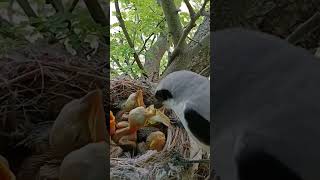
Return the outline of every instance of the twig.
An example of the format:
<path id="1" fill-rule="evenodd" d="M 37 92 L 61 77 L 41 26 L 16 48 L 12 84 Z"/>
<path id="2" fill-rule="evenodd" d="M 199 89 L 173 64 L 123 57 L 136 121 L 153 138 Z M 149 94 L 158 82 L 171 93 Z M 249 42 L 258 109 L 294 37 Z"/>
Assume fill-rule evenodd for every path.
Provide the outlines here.
<path id="1" fill-rule="evenodd" d="M 51 4 L 57 13 L 59 12 L 63 12 L 64 11 L 64 7 L 62 1 L 60 0 L 46 0 L 47 5 L 48 4 Z"/>
<path id="2" fill-rule="evenodd" d="M 209 0 L 205 0 L 203 4 L 198 13 L 193 16 L 190 15 L 191 20 L 190 21 L 182 33 L 182 34 L 177 44 L 177 45 L 173 51 L 170 57 L 168 65 L 170 65 L 173 61 L 178 55 L 181 51 L 182 50 L 182 46 L 184 43 L 186 38 L 192 29 L 196 24 L 195 25 L 196 20 L 200 17 L 201 14 L 205 9 L 206 4 L 210 1 Z"/>
<path id="3" fill-rule="evenodd" d="M 188 9 L 191 20 L 195 15 L 195 13 L 193 9 L 193 8 L 190 3 L 189 0 L 184 0 L 184 2 L 186 5 Z"/>
<path id="4" fill-rule="evenodd" d="M 84 72 L 77 72 L 78 74 L 87 76 L 97 78 L 95 79 L 99 79 L 109 81 L 109 79 L 105 77 L 101 76 L 88 73 Z"/>
<path id="5" fill-rule="evenodd" d="M 41 80 L 42 78 L 41 87 L 41 94 L 43 94 L 44 88 L 44 73 L 43 68 L 40 62 L 38 60 L 37 62 L 41 71 Z"/>
<path id="6" fill-rule="evenodd" d="M 143 72 L 141 73 L 146 77 L 148 77 L 146 73 L 144 72 L 144 68 L 137 53 L 134 48 L 134 45 L 132 41 L 126 28 L 125 23 L 122 17 L 119 6 L 118 0 L 115 0 L 115 6 L 116 12 L 116 16 L 119 22 L 119 25 L 122 29 L 125 36 L 130 47 L 133 51 L 134 59 L 138 66 Z"/>
<path id="7" fill-rule="evenodd" d="M 71 5 L 68 11 L 70 12 L 74 12 L 73 11 L 77 5 L 79 1 L 80 0 L 74 0 Z"/>
<path id="8" fill-rule="evenodd" d="M 138 53 L 138 54 L 142 54 L 141 53 L 145 48 L 146 50 L 146 44 L 150 38 L 155 34 L 153 33 L 151 33 L 144 42 L 143 46 L 142 47 Z"/>
<path id="9" fill-rule="evenodd" d="M 114 61 L 123 73 L 127 74 L 127 73 L 123 67 L 120 63 L 119 60 L 112 55 L 113 56 L 111 56 Z"/>
<path id="10" fill-rule="evenodd" d="M 199 44 L 200 42 L 193 39 L 188 36 L 186 37 L 191 41 L 196 43 Z"/>
<path id="11" fill-rule="evenodd" d="M 13 8 L 14 2 L 16 0 L 10 0 L 7 10 L 7 15 L 9 19 L 10 22 L 12 22 L 14 12 Z"/>
<path id="12" fill-rule="evenodd" d="M 100 5 L 98 1 L 99 0 L 84 0 L 85 3 L 88 9 L 91 16 L 95 22 L 105 27 L 108 27 L 109 25 L 109 20 L 108 20 L 104 11 Z"/>
<path id="13" fill-rule="evenodd" d="M 40 72 L 40 69 L 36 69 L 34 70 L 29 72 L 15 78 L 8 81 L 8 82 L 0 84 L 0 87 L 4 85 L 10 86 L 9 85 L 18 81 L 34 74 L 38 72 L 39 70 Z"/>
<path id="14" fill-rule="evenodd" d="M 33 9 L 32 8 L 27 0 L 17 0 L 17 1 L 19 5 L 23 10 L 24 12 L 28 17 L 29 18 L 36 18 L 37 16 Z"/>
<path id="15" fill-rule="evenodd" d="M 154 34 L 154 32 L 150 34 L 146 40 L 144 40 L 144 43 L 138 54 L 142 54 L 140 53 L 144 50 L 142 49 L 147 49 L 145 47 L 147 42 Z M 166 18 L 162 18 L 161 21 L 158 22 L 156 26 L 156 29 L 165 19 Z"/>
<path id="16" fill-rule="evenodd" d="M 202 70 L 202 71 L 198 74 L 203 75 L 207 74 L 210 69 L 210 66 L 208 66 Z"/>
<path id="17" fill-rule="evenodd" d="M 311 32 L 315 30 L 315 29 L 319 27 L 320 23 L 320 13 L 318 12 L 317 12 L 305 22 L 298 26 L 299 27 L 286 38 L 286 39 L 289 43 L 296 44 L 303 36 L 309 32 Z"/>

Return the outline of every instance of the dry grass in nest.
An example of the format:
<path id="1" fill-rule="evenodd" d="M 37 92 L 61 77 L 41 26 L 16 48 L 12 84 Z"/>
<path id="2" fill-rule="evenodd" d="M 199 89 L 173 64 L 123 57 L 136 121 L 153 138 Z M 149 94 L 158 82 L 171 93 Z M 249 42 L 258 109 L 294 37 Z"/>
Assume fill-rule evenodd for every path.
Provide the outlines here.
<path id="1" fill-rule="evenodd" d="M 10 161 L 11 167 L 16 174 L 24 170 L 21 164 L 23 160 L 45 152 L 48 147 L 48 138 L 49 132 L 53 123 L 63 106 L 72 100 L 83 96 L 93 89 L 102 88 L 107 80 L 102 70 L 102 62 L 90 61 L 78 57 L 50 55 L 50 53 L 25 54 L 19 51 L 5 57 L 0 57 L 0 118 L 1 140 L 3 140 L 2 134 L 7 134 L 6 141 L 0 141 L 0 153 L 5 155 Z M 42 158 L 37 158 L 25 168 L 31 168 L 39 170 L 41 163 L 34 163 Z"/>
<path id="2" fill-rule="evenodd" d="M 128 179 L 132 180 L 139 179 L 145 180 L 162 179 L 205 179 L 209 173 L 209 169 L 208 165 L 200 166 L 196 165 L 178 164 L 178 158 L 195 159 L 201 159 L 203 154 L 197 145 L 191 145 L 191 143 L 196 143 L 190 140 L 184 129 L 173 125 L 166 130 L 166 143 L 164 149 L 160 152 L 149 150 L 145 154 L 134 156 L 130 154 L 124 155 L 123 154 L 118 157 L 113 157 L 119 155 L 115 151 L 115 155 L 111 154 L 112 158 L 111 159 L 110 177 L 114 180 L 119 179 Z M 110 92 L 111 104 L 111 109 L 117 110 L 119 106 L 130 94 L 135 92 L 140 89 L 143 90 L 145 104 L 148 106 L 151 102 L 154 89 L 152 84 L 145 82 L 124 77 L 111 80 L 111 88 Z M 172 121 L 176 121 L 177 117 L 171 112 L 167 111 L 166 113 Z"/>
<path id="3" fill-rule="evenodd" d="M 39 122 L 47 120 L 54 120 L 64 104 L 75 98 L 78 98 L 84 95 L 91 90 L 102 86 L 104 80 L 106 79 L 102 73 L 97 70 L 97 66 L 79 61 L 71 61 L 69 59 L 49 57 L 43 54 L 42 56 L 22 61 L 8 58 L 0 58 L 0 94 L 3 94 L 0 98 L 0 116 L 9 118 L 10 114 L 15 114 L 22 117 L 16 117 L 19 119 L 30 120 L 34 122 Z"/>
<path id="4" fill-rule="evenodd" d="M 111 79 L 110 84 L 110 104 L 111 110 L 118 109 L 120 104 L 126 100 L 129 96 L 131 94 L 135 92 L 140 89 L 143 90 L 143 95 L 144 101 L 146 105 L 150 105 L 152 101 L 153 96 L 153 92 L 154 90 L 151 83 L 147 81 L 143 80 L 134 80 L 129 77 L 125 76 L 121 77 L 119 77 L 115 79 Z"/>

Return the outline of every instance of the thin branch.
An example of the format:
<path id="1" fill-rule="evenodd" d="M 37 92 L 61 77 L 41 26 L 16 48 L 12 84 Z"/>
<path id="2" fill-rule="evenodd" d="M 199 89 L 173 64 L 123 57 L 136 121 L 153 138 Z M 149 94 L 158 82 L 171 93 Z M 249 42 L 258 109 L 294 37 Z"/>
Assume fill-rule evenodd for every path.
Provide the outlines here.
<path id="1" fill-rule="evenodd" d="M 125 62 L 127 66 L 128 66 L 130 70 L 132 75 L 135 79 L 138 78 L 134 71 L 133 72 L 132 66 L 127 58 L 126 60 L 125 58 Z"/>
<path id="2" fill-rule="evenodd" d="M 186 5 L 188 9 L 191 20 L 195 15 L 195 14 L 194 10 L 189 1 L 190 0 L 184 0 L 184 2 Z"/>
<path id="3" fill-rule="evenodd" d="M 142 47 L 138 53 L 138 54 L 142 54 L 141 53 L 145 48 L 146 50 L 146 44 L 150 38 L 155 34 L 153 33 L 151 33 L 145 41 L 144 39 L 144 43 Z"/>
<path id="4" fill-rule="evenodd" d="M 85 3 L 88 9 L 91 16 L 95 22 L 105 27 L 108 27 L 109 25 L 109 20 L 108 20 L 104 11 L 98 1 L 99 0 L 84 0 Z"/>
<path id="5" fill-rule="evenodd" d="M 119 60 L 112 55 L 113 56 L 111 56 L 113 60 L 117 65 L 123 73 L 127 74 L 127 73 L 121 64 L 120 64 Z"/>
<path id="6" fill-rule="evenodd" d="M 79 1 L 80 0 L 73 0 L 73 1 L 68 11 L 71 12 L 74 10 L 77 5 Z"/>
<path id="7" fill-rule="evenodd" d="M 205 46 L 209 46 L 210 44 L 210 33 L 207 33 L 199 42 L 188 51 L 189 54 L 196 54 L 196 52 L 198 52 Z"/>
<path id="8" fill-rule="evenodd" d="M 208 66 L 202 70 L 199 74 L 203 76 L 205 76 L 209 74 L 210 74 L 210 66 Z"/>
<path id="9" fill-rule="evenodd" d="M 137 53 L 134 48 L 134 45 L 131 38 L 130 37 L 125 25 L 125 23 L 122 17 L 119 6 L 118 0 L 115 0 L 115 6 L 116 12 L 116 16 L 119 22 L 119 25 L 122 29 L 128 43 L 130 47 L 133 51 L 134 59 L 138 66 L 143 72 L 142 74 L 146 77 L 147 77 L 147 75 L 144 71 L 144 68 Z"/>
<path id="10" fill-rule="evenodd" d="M 153 39 L 152 39 L 150 44 L 152 45 L 154 42 L 156 38 L 156 36 L 153 36 Z"/>
<path id="11" fill-rule="evenodd" d="M 10 22 L 12 22 L 14 12 L 13 8 L 14 2 L 16 0 L 10 0 L 9 4 L 8 5 L 7 11 L 7 15 L 9 19 Z"/>
<path id="12" fill-rule="evenodd" d="M 37 16 L 33 9 L 32 8 L 27 0 L 17 0 L 18 3 L 21 8 L 22 8 L 24 12 L 28 17 L 29 18 L 37 18 Z"/>
<path id="13" fill-rule="evenodd" d="M 172 62 L 179 54 L 181 52 L 182 46 L 185 42 L 185 40 L 192 29 L 197 24 L 195 24 L 197 19 L 201 16 L 202 13 L 205 9 L 206 4 L 210 1 L 209 0 L 205 0 L 201 8 L 197 14 L 195 16 L 191 17 L 191 19 L 190 21 L 184 30 L 178 42 L 178 43 L 173 51 L 169 60 L 169 66 Z"/>
<path id="14" fill-rule="evenodd" d="M 317 28 L 319 27 L 320 21 L 320 13 L 318 12 L 317 11 L 314 15 L 305 22 L 298 26 L 299 27 L 286 38 L 287 41 L 293 44 L 296 44 L 305 34 L 313 31 Z"/>
<path id="15" fill-rule="evenodd" d="M 146 44 L 150 38 L 154 35 L 154 32 L 150 34 L 146 40 L 144 40 L 143 39 L 141 35 L 142 42 L 143 40 L 144 42 L 144 43 L 142 47 L 138 53 L 138 54 L 142 54 L 140 53 L 145 49 L 146 51 Z M 161 21 L 160 21 L 157 23 L 156 28 L 163 22 L 164 22 L 165 18 L 162 18 Z M 153 41 L 152 42 L 155 40 L 153 38 Z M 154 43 L 150 43 L 152 44 Z"/>
<path id="16" fill-rule="evenodd" d="M 198 41 L 197 41 L 188 36 L 187 37 L 189 40 L 198 44 L 200 42 Z"/>
<path id="17" fill-rule="evenodd" d="M 56 11 L 57 12 L 63 12 L 64 11 L 64 7 L 62 1 L 60 0 L 46 0 L 46 4 L 51 4 L 54 8 Z"/>

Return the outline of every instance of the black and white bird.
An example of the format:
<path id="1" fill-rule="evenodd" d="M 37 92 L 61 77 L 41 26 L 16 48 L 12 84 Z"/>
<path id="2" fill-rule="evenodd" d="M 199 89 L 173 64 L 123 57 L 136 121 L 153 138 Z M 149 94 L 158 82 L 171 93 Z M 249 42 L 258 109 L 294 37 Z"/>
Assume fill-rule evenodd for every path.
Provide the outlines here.
<path id="1" fill-rule="evenodd" d="M 222 180 L 313 180 L 320 179 L 320 104 L 320 60 L 306 50 L 296 47 L 281 39 L 264 33 L 240 29 L 231 29 L 214 32 L 212 37 L 213 47 L 213 71 L 215 75 L 213 83 L 212 93 L 213 97 L 212 103 L 213 109 L 212 117 L 214 124 L 213 133 L 211 144 L 214 149 L 210 154 L 214 158 L 213 165 L 216 174 Z"/>
<path id="2" fill-rule="evenodd" d="M 155 104 L 156 109 L 163 106 L 174 111 L 177 116 L 190 136 L 197 142 L 204 151 L 209 153 L 210 149 L 210 83 L 209 79 L 205 77 L 190 71 L 182 70 L 183 71 L 178 71 L 168 74 L 165 78 L 161 80 L 156 89 L 155 96 L 157 100 Z"/>

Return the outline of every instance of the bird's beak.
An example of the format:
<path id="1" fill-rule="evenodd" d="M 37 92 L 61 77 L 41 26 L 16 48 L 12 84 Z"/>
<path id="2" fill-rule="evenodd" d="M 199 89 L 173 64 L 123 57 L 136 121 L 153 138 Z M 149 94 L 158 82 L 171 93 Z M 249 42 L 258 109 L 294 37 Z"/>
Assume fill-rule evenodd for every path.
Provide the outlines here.
<path id="1" fill-rule="evenodd" d="M 161 123 L 169 127 L 171 125 L 170 120 L 170 118 L 165 115 L 161 110 L 157 109 L 155 109 L 154 105 L 149 106 L 146 110 L 146 115 L 147 115 L 146 117 L 145 126 L 149 124 Z"/>
<path id="2" fill-rule="evenodd" d="M 104 110 L 103 106 L 102 91 L 98 89 L 88 93 L 87 95 L 82 98 L 82 102 L 83 102 L 87 103 L 89 107 L 88 122 L 91 137 L 93 142 L 99 142 L 105 140 L 107 136 L 107 132 L 105 127 L 106 119 Z"/>

